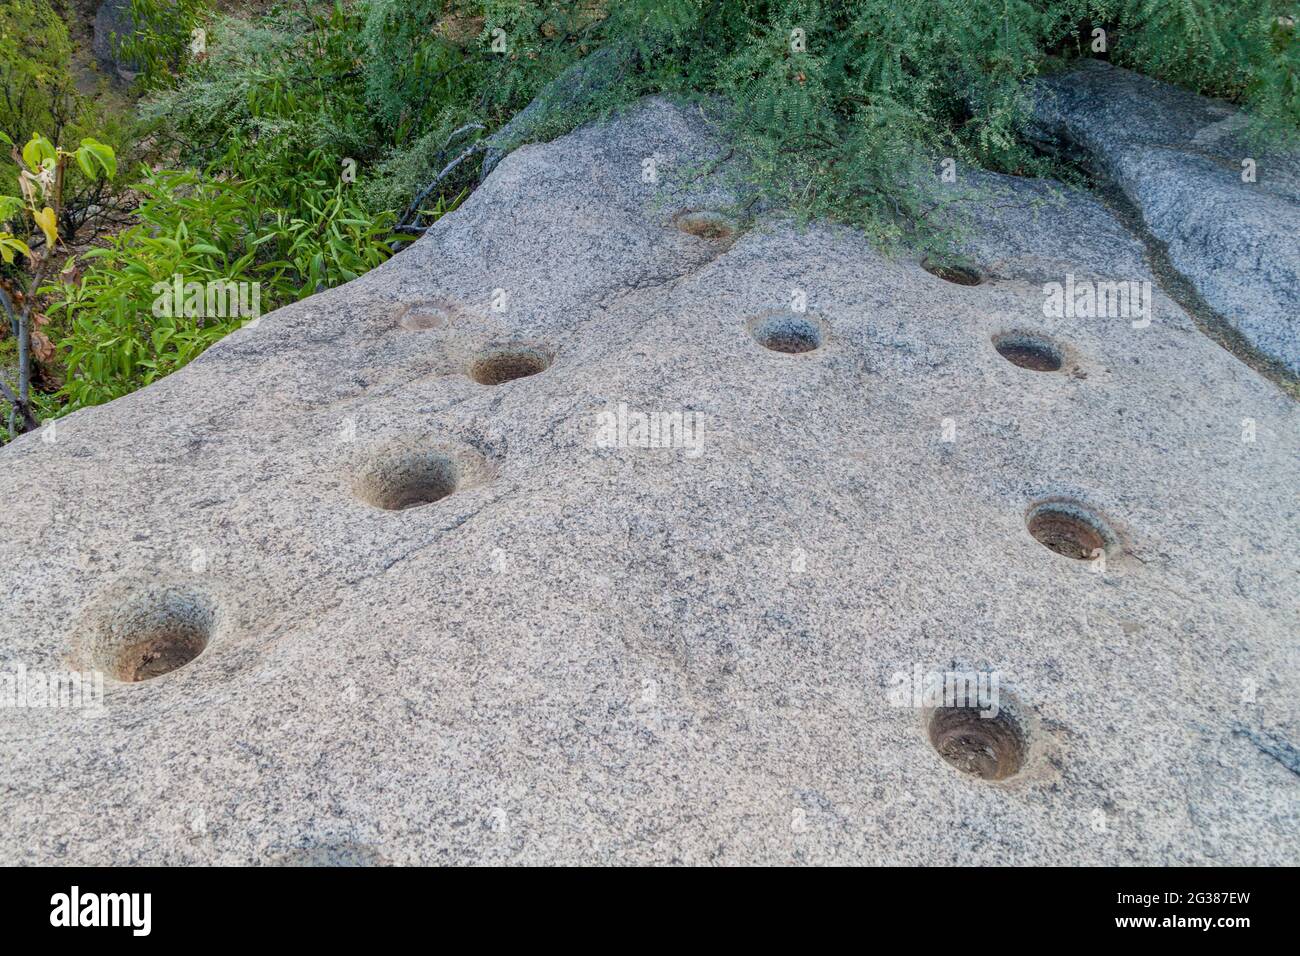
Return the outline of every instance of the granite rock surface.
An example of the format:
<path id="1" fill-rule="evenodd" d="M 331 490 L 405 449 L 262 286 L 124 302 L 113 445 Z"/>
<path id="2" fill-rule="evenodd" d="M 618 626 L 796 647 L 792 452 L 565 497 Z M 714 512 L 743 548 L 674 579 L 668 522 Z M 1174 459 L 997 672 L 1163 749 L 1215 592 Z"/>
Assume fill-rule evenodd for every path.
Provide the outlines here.
<path id="1" fill-rule="evenodd" d="M 1037 81 L 1036 122 L 1042 130 L 1081 151 L 1123 191 L 1155 238 L 1166 247 L 1171 264 L 1189 280 L 1213 311 L 1262 353 L 1294 374 L 1300 374 L 1300 152 L 1268 149 L 1248 134 L 1246 116 L 1229 104 L 1209 99 L 1097 60 L 1084 60 L 1071 72 Z"/>
<path id="2" fill-rule="evenodd" d="M 699 112 L 652 98 L 623 116 L 508 155 L 473 195 L 407 251 L 354 282 L 261 317 L 170 377 L 110 404 L 76 413 L 0 451 L 0 675 L 102 672 L 102 707 L 0 707 L 0 861 L 7 864 L 702 863 L 1091 864 L 1300 864 L 1297 649 L 1300 423 L 1293 399 L 1206 337 L 1157 286 L 1150 321 L 1046 317 L 1043 284 L 1062 278 L 1150 280 L 1141 244 L 1089 195 L 1034 181 L 998 178 L 999 199 L 976 209 L 977 285 L 947 281 L 905 257 L 882 258 L 858 232 L 764 216 L 741 230 L 727 214 L 726 178 L 689 178 L 726 145 Z M 913 692 L 933 673 L 996 675 L 997 701 L 975 720 Z"/>

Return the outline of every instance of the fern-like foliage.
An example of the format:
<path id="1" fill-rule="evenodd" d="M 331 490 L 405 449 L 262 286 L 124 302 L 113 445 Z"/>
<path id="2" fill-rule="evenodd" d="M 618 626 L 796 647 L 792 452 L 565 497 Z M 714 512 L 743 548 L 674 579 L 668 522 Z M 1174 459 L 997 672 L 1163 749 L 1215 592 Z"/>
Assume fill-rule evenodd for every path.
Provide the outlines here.
<path id="1" fill-rule="evenodd" d="M 332 17 L 314 17 L 307 45 L 292 30 L 252 28 L 196 81 L 184 83 L 172 115 L 188 144 L 230 142 L 232 130 L 242 130 L 239 141 L 357 156 L 380 172 L 364 189 L 374 209 L 401 207 L 445 162 L 453 133 L 470 127 L 485 136 L 498 129 L 568 68 L 599 53 L 616 66 L 602 84 L 527 133 L 548 137 L 649 92 L 729 100 L 736 144 L 748 160 L 753 190 L 801 213 L 853 221 L 883 242 L 935 247 L 943 239 L 929 226 L 936 156 L 1014 173 L 1037 173 L 1047 167 L 1024 138 L 1027 80 L 1064 57 L 1102 56 L 1131 69 L 1243 104 L 1274 135 L 1300 130 L 1300 42 L 1284 0 L 819 0 L 369 0 L 338 3 Z M 469 165 L 444 184 L 447 200 L 472 183 Z M 1094 29 L 1107 33 L 1104 53 L 1091 49 Z"/>

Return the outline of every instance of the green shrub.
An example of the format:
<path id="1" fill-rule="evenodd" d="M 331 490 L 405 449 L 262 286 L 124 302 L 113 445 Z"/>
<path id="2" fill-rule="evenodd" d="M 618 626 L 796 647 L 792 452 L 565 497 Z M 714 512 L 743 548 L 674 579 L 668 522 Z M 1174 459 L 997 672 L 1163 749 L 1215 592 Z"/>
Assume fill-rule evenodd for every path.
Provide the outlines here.
<path id="1" fill-rule="evenodd" d="M 1297 11 L 1294 3 L 1271 0 L 1250 3 L 1221 0 L 1079 0 L 1076 16 L 1108 30 L 1115 39 L 1112 58 L 1122 66 L 1210 95 L 1224 97 L 1248 106 L 1260 122 L 1259 131 L 1279 134 L 1300 124 L 1300 39 L 1295 26 Z"/>
<path id="2" fill-rule="evenodd" d="M 193 31 L 200 30 L 210 11 L 207 0 L 130 0 L 130 22 L 135 29 L 128 35 L 115 38 L 115 51 L 122 62 L 130 64 L 137 73 L 137 81 L 143 90 L 151 90 L 172 85 L 189 61 L 205 56 L 201 49 L 202 36 L 196 37 Z M 196 40 L 201 42 L 196 50 Z"/>
<path id="3" fill-rule="evenodd" d="M 84 275 L 67 290 L 57 283 L 46 289 L 58 299 L 48 312 L 66 330 L 59 343 L 67 369 L 62 395 L 66 411 L 119 397 L 179 368 L 250 317 L 246 314 L 186 313 L 187 295 L 172 303 L 173 284 L 248 283 L 244 304 L 255 302 L 258 314 L 354 278 L 387 259 L 390 217 L 371 218 L 362 214 L 333 169 L 313 168 L 309 156 L 300 189 L 302 214 L 290 214 L 274 202 L 279 192 L 259 182 L 201 174 L 193 170 L 148 172 L 136 189 L 143 197 L 139 224 L 113 237 L 106 246 L 83 255 Z"/>
<path id="4" fill-rule="evenodd" d="M 1055 55 L 1085 55 L 1092 25 L 1108 29 L 1111 57 L 1127 66 L 1243 102 L 1279 129 L 1300 126 L 1294 30 L 1277 25 L 1282 4 L 1239 5 L 1225 0 L 940 0 L 935 3 L 708 0 L 368 0 L 313 16 L 284 10 L 252 27 L 227 24 L 219 62 L 200 68 L 159 109 L 183 142 L 211 157 L 234 141 L 259 142 L 268 170 L 282 164 L 275 156 L 317 150 L 338 160 L 351 155 L 368 174 L 360 188 L 371 212 L 401 209 L 450 157 L 443 151 L 452 132 L 473 123 L 484 134 L 498 129 L 562 71 L 597 51 L 615 51 L 615 79 L 583 102 L 552 113 L 529 136 L 551 136 L 651 91 L 727 99 L 735 106 L 732 134 L 749 162 L 751 191 L 805 215 L 827 216 L 857 224 L 884 243 L 940 250 L 947 239 L 930 224 L 933 159 L 937 156 L 1020 174 L 1049 168 L 1021 136 L 1026 111 L 1025 84 Z M 444 200 L 473 183 L 469 164 L 444 185 Z"/>
<path id="5" fill-rule="evenodd" d="M 65 24 L 52 10 L 47 0 L 6 0 L 0 7 L 0 97 L 0 130 L 16 142 L 25 142 L 34 131 L 41 130 L 57 138 L 76 93 L 71 74 L 71 45 Z"/>
<path id="6" fill-rule="evenodd" d="M 605 4 L 594 0 L 485 0 L 370 0 L 363 33 L 366 49 L 367 103 L 400 143 L 439 124 L 454 128 L 472 119 L 494 128 L 526 105 L 548 81 L 597 45 L 604 36 Z"/>
<path id="7" fill-rule="evenodd" d="M 46 333 L 40 328 L 50 321 L 37 310 L 44 281 L 56 264 L 60 242 L 75 241 L 75 231 L 62 231 L 60 214 L 64 201 L 64 186 L 71 169 L 76 168 L 89 180 L 112 180 L 117 174 L 117 159 L 112 147 L 88 137 L 75 149 L 66 148 L 37 132 L 21 145 L 0 132 L 0 147 L 7 147 L 18 170 L 19 195 L 0 194 L 0 260 L 12 273 L 0 287 L 0 327 L 11 339 L 0 352 L 0 394 L 5 408 L 6 439 L 39 426 L 35 411 L 45 406 L 33 385 L 37 362 L 53 351 Z"/>
<path id="8" fill-rule="evenodd" d="M 71 50 L 67 29 L 46 0 L 3 0 L 0 4 L 0 126 L 0 132 L 16 142 L 26 142 L 37 130 L 59 143 L 76 143 L 88 137 L 103 141 L 127 164 L 145 158 L 133 119 L 104 106 L 97 98 L 79 93 L 72 77 Z M 60 232 L 65 238 L 89 239 L 121 211 L 114 192 L 104 180 L 85 176 L 75 164 L 68 168 L 59 214 Z M 17 168 L 8 162 L 0 162 L 0 193 L 14 194 L 18 191 Z M 0 270 L 11 276 L 13 270 Z"/>
<path id="9" fill-rule="evenodd" d="M 230 17 L 218 18 L 209 25 L 209 56 L 186 71 L 174 90 L 161 91 L 142 107 L 142 115 L 188 161 L 202 166 L 221 159 L 232 142 L 258 141 L 268 166 L 281 163 L 285 155 L 319 150 L 339 158 L 368 159 L 381 153 L 384 144 L 364 97 L 365 78 L 359 65 L 366 51 L 360 39 L 363 6 L 336 4 L 325 13 L 308 14 L 292 9 L 281 9 L 253 23 Z"/>
<path id="10" fill-rule="evenodd" d="M 1243 103 L 1277 132 L 1300 127 L 1300 77 L 1295 27 L 1277 19 L 1287 11 L 1280 0 L 1244 5 L 1231 0 L 939 0 L 935 2 L 784 0 L 626 0 L 618 3 L 511 0 L 372 0 L 365 23 L 367 101 L 403 152 L 386 164 L 403 183 L 384 194 L 389 201 L 406 192 L 408 179 L 431 176 L 436 165 L 428 157 L 449 130 L 472 120 L 494 130 L 561 71 L 595 49 L 617 50 L 620 79 L 586 102 L 552 115 L 532 136 L 552 135 L 646 92 L 723 97 L 734 106 L 732 135 L 749 161 L 753 191 L 805 215 L 827 216 L 860 225 L 885 245 L 901 241 L 922 249 L 942 249 L 948 237 L 930 225 L 932 198 L 925 188 L 937 155 L 1008 172 L 1035 173 L 1049 168 L 1020 135 L 1026 119 L 1026 84 L 1054 55 L 1088 55 L 1092 27 L 1107 28 L 1112 59 L 1131 68 Z"/>
<path id="11" fill-rule="evenodd" d="M 253 26 L 226 19 L 212 25 L 207 57 L 193 62 L 171 89 L 162 89 L 142 113 L 162 151 L 169 151 L 183 163 L 179 169 L 142 170 L 136 224 L 79 257 L 83 272 L 73 284 L 51 283 L 44 290 L 53 300 L 47 310 L 66 371 L 58 398 L 64 411 L 116 398 L 177 369 L 248 318 L 240 315 L 205 315 L 156 308 L 160 283 L 256 283 L 259 310 L 264 312 L 359 276 L 391 255 L 393 212 L 364 206 L 364 157 L 358 145 L 371 150 L 373 124 L 363 98 L 364 81 L 358 68 L 360 20 L 341 3 L 316 16 L 286 10 Z M 357 180 L 345 175 L 345 159 L 359 159 Z"/>

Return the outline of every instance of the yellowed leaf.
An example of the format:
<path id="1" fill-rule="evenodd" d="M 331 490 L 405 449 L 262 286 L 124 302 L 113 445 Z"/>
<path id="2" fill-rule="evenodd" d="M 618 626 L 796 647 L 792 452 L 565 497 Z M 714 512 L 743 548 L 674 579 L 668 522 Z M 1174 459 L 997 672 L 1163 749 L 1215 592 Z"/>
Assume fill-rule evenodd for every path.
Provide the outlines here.
<path id="1" fill-rule="evenodd" d="M 42 211 L 33 213 L 34 219 L 45 235 L 48 246 L 52 249 L 56 245 L 58 238 L 56 216 L 52 208 L 46 206 Z"/>

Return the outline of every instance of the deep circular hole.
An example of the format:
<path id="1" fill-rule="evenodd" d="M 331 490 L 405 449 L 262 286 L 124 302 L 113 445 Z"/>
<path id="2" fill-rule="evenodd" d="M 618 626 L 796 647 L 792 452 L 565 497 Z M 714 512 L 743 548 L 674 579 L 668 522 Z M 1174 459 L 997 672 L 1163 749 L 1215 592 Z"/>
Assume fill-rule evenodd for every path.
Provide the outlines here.
<path id="1" fill-rule="evenodd" d="M 1004 780 L 1016 774 L 1024 764 L 1028 747 L 1027 736 L 1020 722 L 1005 709 L 995 712 L 974 707 L 943 707 L 934 709 L 929 720 L 928 733 L 931 744 L 943 759 L 962 772 L 988 780 Z"/>
<path id="2" fill-rule="evenodd" d="M 983 283 L 983 276 L 978 270 L 972 267 L 958 264 L 938 264 L 925 259 L 921 264 L 924 269 L 931 274 L 948 282 L 965 286 L 975 286 Z"/>
<path id="3" fill-rule="evenodd" d="M 139 682 L 163 675 L 179 668 L 196 658 L 206 647 L 208 640 L 207 635 L 198 630 L 181 627 L 168 627 L 148 636 L 120 652 L 115 668 L 116 676 L 124 682 Z"/>
<path id="4" fill-rule="evenodd" d="M 675 221 L 677 228 L 686 233 L 697 237 L 712 240 L 719 240 L 731 237 L 735 231 L 735 227 L 729 218 L 719 213 L 710 211 L 697 211 L 684 213 L 676 217 Z"/>
<path id="5" fill-rule="evenodd" d="M 820 330 L 816 324 L 808 319 L 792 315 L 778 315 L 761 320 L 752 329 L 752 335 L 759 344 L 770 350 L 786 353 L 802 353 L 815 350 L 821 346 L 822 337 Z"/>
<path id="6" fill-rule="evenodd" d="M 1027 517 L 1027 530 L 1037 541 L 1056 553 L 1077 560 L 1092 560 L 1109 551 L 1115 539 L 1100 517 L 1080 505 L 1068 503 L 1046 503 L 1032 508 Z"/>
<path id="7" fill-rule="evenodd" d="M 485 385 L 497 385 L 517 379 L 534 375 L 546 370 L 551 365 L 551 358 L 539 349 L 527 347 L 503 347 L 489 350 L 477 358 L 471 365 L 470 375 L 477 383 Z"/>
<path id="8" fill-rule="evenodd" d="M 435 450 L 409 450 L 385 455 L 369 463 L 355 480 L 354 491 L 363 500 L 375 507 L 387 510 L 402 510 L 436 502 L 451 495 L 458 486 L 459 470 L 455 459 L 443 452 Z"/>
<path id="9" fill-rule="evenodd" d="M 1030 370 L 1047 372 L 1060 370 L 1063 362 L 1060 350 L 1043 338 L 1020 333 L 1010 333 L 993 337 L 993 343 L 996 351 L 1013 364 Z"/>
<path id="10" fill-rule="evenodd" d="M 205 650 L 211 640 L 215 616 L 212 606 L 204 599 L 180 589 L 145 586 L 129 592 L 115 601 L 90 635 L 87 645 L 90 665 L 116 680 L 127 683 L 141 682 L 167 674 L 191 662 Z"/>

